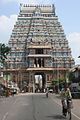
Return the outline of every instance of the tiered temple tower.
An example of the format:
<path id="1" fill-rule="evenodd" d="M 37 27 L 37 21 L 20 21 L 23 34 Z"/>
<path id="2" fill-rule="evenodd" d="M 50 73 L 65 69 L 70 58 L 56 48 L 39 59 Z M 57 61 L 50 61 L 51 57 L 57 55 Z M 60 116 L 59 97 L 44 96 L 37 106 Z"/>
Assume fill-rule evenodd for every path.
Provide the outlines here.
<path id="1" fill-rule="evenodd" d="M 11 51 L 8 57 L 7 64 L 7 73 L 10 74 L 11 77 L 9 77 L 21 87 L 26 86 L 27 86 L 28 90 L 28 91 L 32 91 L 34 92 L 36 88 L 35 75 L 41 75 L 42 77 L 42 89 L 43 89 L 48 86 L 50 86 L 53 80 L 57 80 L 60 82 L 59 80 L 63 79 L 65 80 L 67 72 L 68 72 L 69 68 L 71 68 L 74 64 L 74 59 L 72 58 L 71 51 L 68 44 L 68 40 L 67 40 L 63 30 L 62 26 L 58 20 L 58 18 L 55 13 L 55 6 L 53 5 L 31 5 L 21 4 L 20 7 L 20 11 L 17 20 L 16 24 L 15 24 L 11 34 L 9 42 L 9 46 L 11 47 Z"/>

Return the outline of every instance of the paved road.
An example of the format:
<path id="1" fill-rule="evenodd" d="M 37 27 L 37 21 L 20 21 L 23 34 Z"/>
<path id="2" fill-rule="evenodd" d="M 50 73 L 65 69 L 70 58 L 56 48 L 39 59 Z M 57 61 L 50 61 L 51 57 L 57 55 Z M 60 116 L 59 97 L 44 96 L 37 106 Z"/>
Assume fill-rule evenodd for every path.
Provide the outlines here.
<path id="1" fill-rule="evenodd" d="M 74 117 L 75 115 L 75 120 L 76 118 L 80 120 L 80 99 L 73 99 L 73 106 L 72 113 Z M 61 105 L 61 99 L 59 94 L 54 94 L 51 96 L 55 103 L 56 102 L 60 107 Z"/>
<path id="2" fill-rule="evenodd" d="M 61 110 L 61 106 L 60 106 L 54 101 L 57 99 L 53 98 L 54 97 L 50 95 L 48 99 L 47 97 L 46 99 L 45 94 L 24 94 L 26 95 L 21 95 L 7 98 L 1 99 L 0 100 L 0 120 L 65 120 L 65 119 L 62 115 Z M 74 116 L 73 115 L 73 120 L 80 120 Z"/>

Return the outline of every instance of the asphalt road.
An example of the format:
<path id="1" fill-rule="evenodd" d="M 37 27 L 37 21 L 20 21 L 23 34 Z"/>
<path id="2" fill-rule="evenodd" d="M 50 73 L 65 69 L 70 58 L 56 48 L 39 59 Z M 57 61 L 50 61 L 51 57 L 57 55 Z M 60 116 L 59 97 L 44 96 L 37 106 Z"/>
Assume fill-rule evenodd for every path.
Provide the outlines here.
<path id="1" fill-rule="evenodd" d="M 57 103 L 57 101 L 56 103 L 52 95 L 49 96 L 49 98 L 46 98 L 45 94 L 41 94 L 41 93 L 39 94 L 28 94 L 20 95 L 12 97 L 0 99 L 0 120 L 65 120 L 65 119 L 62 115 L 61 105 L 60 107 Z M 74 116 L 72 116 L 72 120 L 80 120 Z M 68 120 L 67 117 L 66 119 Z"/>

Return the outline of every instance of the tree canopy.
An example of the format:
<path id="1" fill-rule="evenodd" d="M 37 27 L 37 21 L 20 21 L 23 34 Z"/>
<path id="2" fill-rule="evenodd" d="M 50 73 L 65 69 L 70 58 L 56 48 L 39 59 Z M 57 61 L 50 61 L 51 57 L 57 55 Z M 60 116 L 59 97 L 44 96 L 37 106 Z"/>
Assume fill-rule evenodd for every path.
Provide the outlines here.
<path id="1" fill-rule="evenodd" d="M 6 58 L 7 60 L 7 56 L 10 51 L 10 47 L 7 46 L 7 45 L 0 43 L 0 63 L 4 64 L 5 60 Z"/>

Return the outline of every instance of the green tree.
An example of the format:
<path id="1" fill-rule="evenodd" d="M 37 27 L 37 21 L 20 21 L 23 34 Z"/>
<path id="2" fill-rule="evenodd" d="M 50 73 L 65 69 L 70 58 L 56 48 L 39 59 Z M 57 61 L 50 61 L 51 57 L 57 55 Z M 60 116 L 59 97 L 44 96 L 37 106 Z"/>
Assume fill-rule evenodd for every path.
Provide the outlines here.
<path id="1" fill-rule="evenodd" d="M 69 75 L 69 81 L 72 82 L 73 82 L 73 81 L 75 78 L 75 76 L 73 72 L 70 72 Z"/>
<path id="2" fill-rule="evenodd" d="M 4 64 L 5 60 L 6 58 L 7 60 L 7 56 L 10 51 L 10 49 L 7 45 L 0 43 L 0 63 L 3 64 Z"/>

